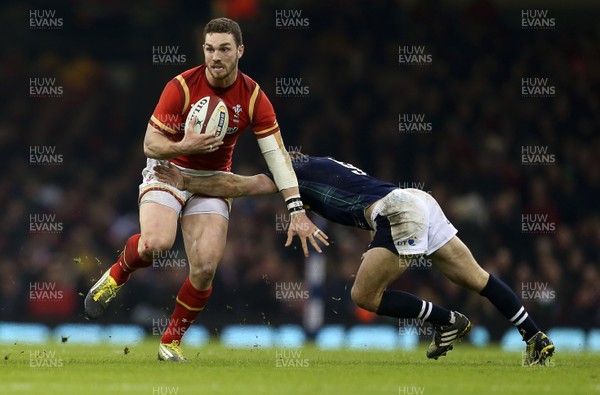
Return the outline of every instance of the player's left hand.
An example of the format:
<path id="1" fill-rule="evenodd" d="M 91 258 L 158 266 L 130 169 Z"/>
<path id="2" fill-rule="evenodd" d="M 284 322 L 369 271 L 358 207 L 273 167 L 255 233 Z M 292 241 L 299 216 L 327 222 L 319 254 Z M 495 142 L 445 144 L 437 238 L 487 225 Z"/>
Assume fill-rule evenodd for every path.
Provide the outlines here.
<path id="1" fill-rule="evenodd" d="M 304 212 L 291 215 L 291 219 L 289 227 L 287 240 L 285 246 L 287 247 L 291 245 L 294 235 L 298 236 L 301 242 L 305 258 L 309 256 L 309 253 L 307 243 L 307 238 L 317 252 L 322 253 L 322 250 L 316 240 L 327 246 L 329 245 L 328 236 L 322 231 L 308 218 Z"/>

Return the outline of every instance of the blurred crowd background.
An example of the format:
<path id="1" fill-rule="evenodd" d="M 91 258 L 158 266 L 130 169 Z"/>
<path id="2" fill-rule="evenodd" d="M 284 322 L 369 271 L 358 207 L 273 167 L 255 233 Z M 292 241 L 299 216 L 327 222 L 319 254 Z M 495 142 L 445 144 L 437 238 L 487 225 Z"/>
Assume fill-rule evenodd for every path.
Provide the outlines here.
<path id="1" fill-rule="evenodd" d="M 146 124 L 168 79 L 203 62 L 201 50 L 203 25 L 214 16 L 229 16 L 241 23 L 246 50 L 239 67 L 259 83 L 275 107 L 286 145 L 310 155 L 328 155 L 350 162 L 378 178 L 427 190 L 437 199 L 482 267 L 506 281 L 523 300 L 523 290 L 544 286 L 547 293 L 523 302 L 541 326 L 600 327 L 600 206 L 600 40 L 599 9 L 549 2 L 545 8 L 556 25 L 548 29 L 523 29 L 521 10 L 540 6 L 501 7 L 490 1 L 463 1 L 459 7 L 443 1 L 218 1 L 206 2 L 155 0 L 142 2 L 74 1 L 56 2 L 3 2 L 0 14 L 2 28 L 0 56 L 0 144 L 5 173 L 0 178 L 0 205 L 5 213 L 0 224 L 0 320 L 58 323 L 82 321 L 83 297 L 95 280 L 115 261 L 127 238 L 138 230 L 137 194 L 145 159 L 141 147 Z M 226 252 L 215 279 L 213 296 L 197 322 L 210 328 L 239 323 L 301 323 L 306 300 L 277 300 L 276 284 L 300 284 L 305 289 L 304 260 L 297 244 L 285 249 L 285 208 L 281 197 L 239 198 L 233 204 Z M 175 296 L 188 271 L 180 234 L 168 264 L 137 271 L 102 321 L 148 323 L 149 317 L 169 317 Z M 392 322 L 355 308 L 349 294 L 361 257 L 369 242 L 369 233 L 331 224 L 326 228 L 333 245 L 325 250 L 327 276 L 324 291 L 326 323 Z M 498 338 L 509 326 L 488 301 L 452 284 L 429 266 L 413 267 L 391 286 L 463 312 Z M 244 133 L 234 155 L 234 171 L 249 175 L 267 170 L 252 133 Z M 523 97 L 522 78 L 545 77 L 556 92 L 550 97 Z M 63 21 L 61 28 L 31 29 L 30 10 L 54 10 Z M 423 66 L 399 63 L 399 46 L 422 46 L 432 60 Z M 426 133 L 409 133 L 399 130 L 400 114 L 423 114 L 432 129 Z M 62 91 L 59 97 L 31 97 L 31 78 L 53 78 Z M 184 64 L 155 64 L 151 51 L 157 46 L 173 46 L 186 57 Z M 301 78 L 309 93 L 295 98 L 277 94 L 277 78 Z M 309 25 L 285 30 L 277 25 L 277 11 L 298 9 Z M 523 146 L 545 148 L 554 160 L 526 164 L 522 158 Z M 51 284 L 61 291 L 59 301 L 31 297 L 30 290 Z M 30 154 L 45 146 L 61 157 L 59 163 L 32 162 Z M 523 232 L 523 223 L 537 214 L 545 231 Z M 36 232 L 30 226 L 43 216 L 57 230 Z"/>

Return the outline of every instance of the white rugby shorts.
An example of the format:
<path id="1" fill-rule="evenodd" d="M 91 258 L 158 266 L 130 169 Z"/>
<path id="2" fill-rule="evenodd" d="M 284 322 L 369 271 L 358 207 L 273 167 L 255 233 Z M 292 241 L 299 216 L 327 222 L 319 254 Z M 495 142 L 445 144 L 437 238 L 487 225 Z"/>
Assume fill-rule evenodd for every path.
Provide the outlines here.
<path id="1" fill-rule="evenodd" d="M 375 236 L 368 248 L 383 247 L 398 255 L 408 255 L 415 256 L 430 255 L 452 239 L 457 232 L 457 230 L 446 217 L 436 200 L 430 194 L 418 189 L 409 188 L 405 189 L 396 189 L 377 202 L 371 214 L 370 223 L 376 231 Z"/>
<path id="2" fill-rule="evenodd" d="M 143 180 L 139 187 L 139 196 L 138 201 L 140 205 L 149 202 L 157 203 L 171 208 L 176 211 L 178 215 L 183 216 L 201 214 L 218 214 L 228 219 L 231 206 L 231 199 L 210 197 L 196 195 L 188 191 L 180 190 L 173 186 L 159 181 L 155 178 L 154 166 L 161 164 L 166 165 L 167 161 L 161 161 L 148 158 L 146 167 L 142 171 Z M 188 169 L 172 164 L 181 170 L 183 174 L 194 177 L 211 176 L 221 171 L 205 171 Z"/>

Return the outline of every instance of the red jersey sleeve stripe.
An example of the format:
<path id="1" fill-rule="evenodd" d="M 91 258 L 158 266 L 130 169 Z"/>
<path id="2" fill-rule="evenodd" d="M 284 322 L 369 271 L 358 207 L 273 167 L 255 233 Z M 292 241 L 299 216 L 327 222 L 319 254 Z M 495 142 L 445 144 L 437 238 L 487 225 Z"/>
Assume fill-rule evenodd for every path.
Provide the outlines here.
<path id="1" fill-rule="evenodd" d="M 257 83 L 252 94 L 250 98 L 249 105 L 249 115 L 250 123 L 252 123 L 253 122 L 253 118 L 255 105 L 259 92 L 260 92 L 260 88 L 258 84 Z"/>
<path id="2" fill-rule="evenodd" d="M 267 134 L 267 133 L 272 134 L 278 131 L 279 131 L 279 126 L 277 122 L 275 122 L 275 123 L 272 127 L 262 130 L 253 132 L 257 136 L 261 136 Z"/>
<path id="3" fill-rule="evenodd" d="M 156 118 L 154 115 L 152 115 L 149 123 L 156 128 L 162 131 L 167 132 L 171 134 L 175 134 L 178 132 L 172 128 L 167 126 Z"/>
<path id="4" fill-rule="evenodd" d="M 179 86 L 182 91 L 182 94 L 184 98 L 184 104 L 181 113 L 183 115 L 187 109 L 190 103 L 190 95 L 189 88 L 185 80 L 181 74 L 174 78 L 179 82 Z"/>

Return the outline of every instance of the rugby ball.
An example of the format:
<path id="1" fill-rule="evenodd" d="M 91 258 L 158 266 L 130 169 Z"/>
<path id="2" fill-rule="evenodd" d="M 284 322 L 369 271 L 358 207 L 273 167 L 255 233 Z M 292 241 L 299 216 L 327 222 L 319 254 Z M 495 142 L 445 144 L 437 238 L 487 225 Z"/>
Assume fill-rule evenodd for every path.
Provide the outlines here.
<path id="1" fill-rule="evenodd" d="M 193 130 L 197 133 L 211 133 L 216 127 L 215 136 L 221 141 L 225 136 L 228 126 L 228 111 L 224 102 L 219 98 L 215 96 L 207 96 L 202 98 L 191 106 L 185 124 L 186 131 L 192 120 L 195 115 L 197 118 L 196 122 L 193 126 Z"/>

